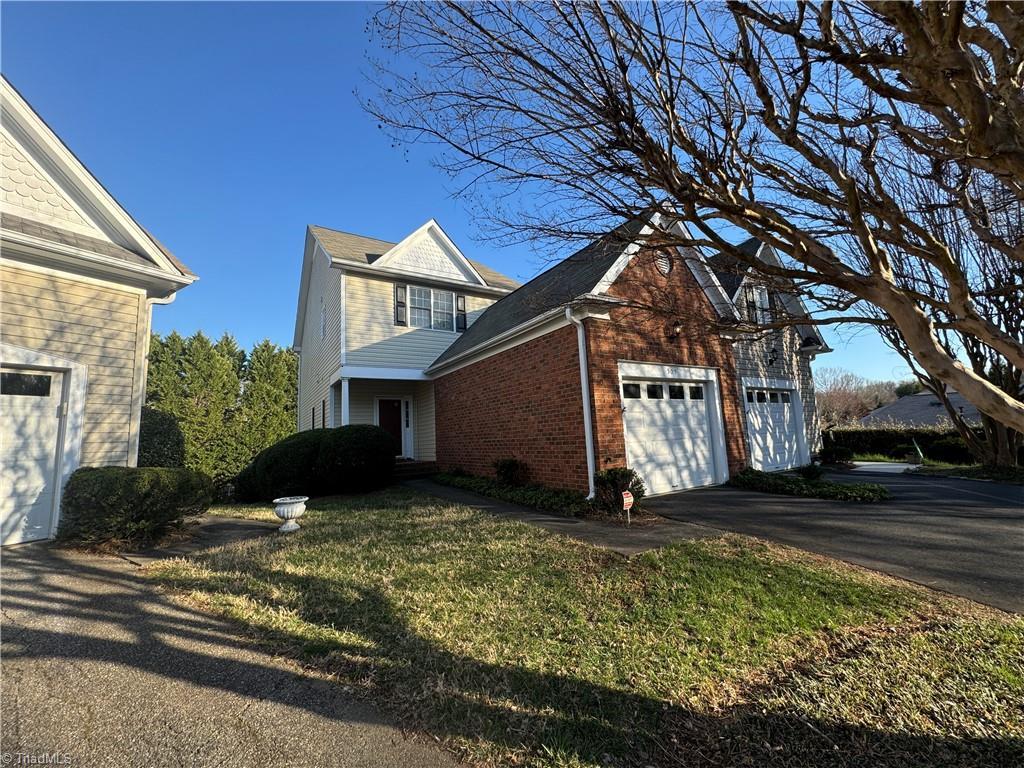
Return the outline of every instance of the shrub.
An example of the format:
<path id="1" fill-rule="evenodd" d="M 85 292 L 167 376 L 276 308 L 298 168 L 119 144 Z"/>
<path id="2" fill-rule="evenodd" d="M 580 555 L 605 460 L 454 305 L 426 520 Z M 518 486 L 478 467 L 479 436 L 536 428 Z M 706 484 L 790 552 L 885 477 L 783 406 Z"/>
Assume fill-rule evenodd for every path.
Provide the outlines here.
<path id="1" fill-rule="evenodd" d="M 211 503 L 213 491 L 212 480 L 201 473 L 181 468 L 155 468 L 102 467 L 78 469 L 70 478 L 64 491 L 58 539 L 92 545 L 108 542 L 117 542 L 132 546 L 147 545 L 156 541 L 171 528 L 180 524 L 185 516 L 203 513 Z"/>
<path id="2" fill-rule="evenodd" d="M 767 493 L 842 501 L 859 502 L 878 502 L 890 498 L 890 493 L 883 485 L 872 483 L 840 483 L 828 481 L 811 482 L 801 478 L 777 474 L 771 474 L 752 469 L 747 469 L 729 479 L 729 484 L 744 489 Z"/>
<path id="3" fill-rule="evenodd" d="M 622 492 L 627 491 L 631 492 L 634 498 L 634 508 L 639 509 L 642 500 L 646 493 L 646 489 L 639 475 L 632 468 L 612 468 L 596 474 L 594 478 L 595 492 L 594 505 L 601 511 L 607 514 L 614 515 L 623 514 L 623 503 Z"/>
<path id="4" fill-rule="evenodd" d="M 441 473 L 433 478 L 443 484 L 475 492 L 486 496 L 564 516 L 584 516 L 591 511 L 591 506 L 583 494 L 573 491 L 548 488 L 536 485 L 512 486 L 501 483 L 493 479 L 463 474 Z"/>
<path id="5" fill-rule="evenodd" d="M 948 436 L 933 442 L 929 447 L 926 454 L 929 459 L 952 464 L 969 464 L 972 460 L 970 451 L 966 443 L 961 437 Z"/>
<path id="6" fill-rule="evenodd" d="M 314 472 L 321 448 L 329 430 L 317 429 L 293 434 L 260 452 L 239 474 L 235 481 L 235 496 L 239 501 L 250 502 L 270 500 L 278 496 L 298 495 L 319 496 L 319 480 Z"/>
<path id="7" fill-rule="evenodd" d="M 513 458 L 495 460 L 494 466 L 498 482 L 512 486 L 520 486 L 524 485 L 528 482 L 529 470 L 527 463 Z"/>
<path id="8" fill-rule="evenodd" d="M 319 490 L 321 494 L 331 494 L 367 491 L 383 487 L 392 482 L 395 463 L 395 442 L 392 435 L 380 427 L 362 424 L 323 430 L 326 434 L 321 444 L 318 458 L 314 470 L 320 483 Z"/>
<path id="9" fill-rule="evenodd" d="M 138 459 L 137 463 L 139 467 L 183 467 L 185 460 L 185 442 L 183 433 L 175 416 L 149 407 L 143 407 L 141 414 Z"/>
<path id="10" fill-rule="evenodd" d="M 854 453 L 852 449 L 842 446 L 825 446 L 819 453 L 819 459 L 824 464 L 843 464 L 852 461 Z"/>
<path id="11" fill-rule="evenodd" d="M 820 466 L 814 463 L 799 467 L 795 470 L 798 475 L 805 480 L 810 481 L 816 481 L 821 480 L 824 474 L 824 469 Z"/>
<path id="12" fill-rule="evenodd" d="M 235 498 L 244 502 L 267 501 L 280 496 L 297 495 L 317 496 L 371 490 L 391 483 L 395 462 L 393 437 L 383 429 L 370 425 L 350 425 L 333 429 L 315 429 L 294 434 L 263 450 L 239 473 L 235 483 Z"/>
<path id="13" fill-rule="evenodd" d="M 917 456 L 917 450 L 913 444 L 906 443 L 902 443 L 895 446 L 888 451 L 886 455 L 894 459 L 901 460 L 905 460 L 909 458 L 916 460 Z"/>

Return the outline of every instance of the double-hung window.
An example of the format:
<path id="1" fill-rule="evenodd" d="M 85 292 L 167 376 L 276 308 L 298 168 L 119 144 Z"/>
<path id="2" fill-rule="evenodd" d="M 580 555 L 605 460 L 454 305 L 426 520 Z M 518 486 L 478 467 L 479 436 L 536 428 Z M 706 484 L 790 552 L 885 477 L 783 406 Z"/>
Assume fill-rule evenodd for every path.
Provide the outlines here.
<path id="1" fill-rule="evenodd" d="M 453 292 L 416 286 L 400 287 L 396 291 L 396 324 L 404 326 L 406 303 L 408 314 L 408 326 L 414 328 L 431 329 L 449 331 L 464 330 L 465 324 L 464 297 L 456 296 Z"/>

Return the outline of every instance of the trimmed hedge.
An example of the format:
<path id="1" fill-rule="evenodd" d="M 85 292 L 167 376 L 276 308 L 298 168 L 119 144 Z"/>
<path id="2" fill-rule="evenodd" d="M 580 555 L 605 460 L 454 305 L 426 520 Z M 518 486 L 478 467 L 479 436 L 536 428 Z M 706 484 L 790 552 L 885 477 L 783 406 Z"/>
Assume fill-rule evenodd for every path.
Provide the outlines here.
<path id="1" fill-rule="evenodd" d="M 592 509 L 584 494 L 573 491 L 552 489 L 535 485 L 514 486 L 502 483 L 495 479 L 455 473 L 440 473 L 433 478 L 438 482 L 501 500 L 560 515 L 582 517 L 589 513 Z"/>
<path id="2" fill-rule="evenodd" d="M 236 476 L 234 492 L 237 500 L 246 502 L 267 501 L 280 496 L 306 495 L 311 497 L 372 490 L 389 484 L 393 476 L 395 461 L 393 437 L 384 430 L 372 425 L 350 425 L 332 429 L 315 429 L 293 434 L 262 451 Z"/>
<path id="3" fill-rule="evenodd" d="M 819 460 L 824 464 L 842 464 L 849 463 L 853 458 L 854 452 L 850 449 L 844 446 L 824 446 L 819 453 Z"/>
<path id="4" fill-rule="evenodd" d="M 173 415 L 148 407 L 142 407 L 138 459 L 137 463 L 138 467 L 183 467 L 185 463 L 185 439 L 177 418 Z"/>
<path id="5" fill-rule="evenodd" d="M 736 487 L 766 493 L 851 502 L 877 502 L 889 499 L 892 494 L 882 485 L 874 483 L 840 483 L 824 480 L 813 481 L 789 475 L 768 473 L 748 468 L 730 479 L 729 484 Z"/>
<path id="6" fill-rule="evenodd" d="M 101 467 L 80 469 L 73 473 L 64 490 L 61 517 L 57 538 L 64 541 L 92 545 L 115 542 L 131 546 L 144 546 L 154 543 L 170 529 L 179 525 L 187 515 L 202 514 L 213 500 L 213 484 L 210 478 L 201 473 L 181 468 L 156 468 Z"/>
<path id="7" fill-rule="evenodd" d="M 887 428 L 866 428 L 834 429 L 823 433 L 823 455 L 829 448 L 845 448 L 856 454 L 880 454 L 891 456 L 902 453 L 906 446 L 918 445 L 926 458 L 952 463 L 971 464 L 974 460 L 966 444 L 957 432 L 948 430 L 891 427 Z"/>

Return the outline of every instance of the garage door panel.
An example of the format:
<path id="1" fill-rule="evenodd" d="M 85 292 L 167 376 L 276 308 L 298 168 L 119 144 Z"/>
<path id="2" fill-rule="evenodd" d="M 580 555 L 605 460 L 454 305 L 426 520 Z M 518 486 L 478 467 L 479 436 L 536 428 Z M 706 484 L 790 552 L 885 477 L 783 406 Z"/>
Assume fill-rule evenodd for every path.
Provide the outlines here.
<path id="1" fill-rule="evenodd" d="M 704 382 L 665 382 L 665 388 L 661 382 L 639 382 L 640 397 L 623 397 L 623 418 L 627 448 L 627 462 L 642 478 L 649 493 L 655 494 L 712 484 L 715 478 L 714 456 Z M 660 398 L 650 396 L 660 391 L 664 394 Z"/>
<path id="2" fill-rule="evenodd" d="M 0 388 L 0 472 L 2 479 L 0 490 L 0 530 L 3 545 L 48 538 L 51 534 L 52 518 L 58 483 L 56 475 L 62 399 L 62 374 L 50 371 L 34 371 L 4 368 Z"/>

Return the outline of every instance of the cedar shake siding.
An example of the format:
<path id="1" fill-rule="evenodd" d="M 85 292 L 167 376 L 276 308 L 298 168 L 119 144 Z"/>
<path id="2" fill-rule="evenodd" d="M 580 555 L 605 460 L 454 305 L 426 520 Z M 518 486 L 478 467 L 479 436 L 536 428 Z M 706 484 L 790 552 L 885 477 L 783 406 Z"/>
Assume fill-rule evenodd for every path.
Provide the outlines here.
<path id="1" fill-rule="evenodd" d="M 594 425 L 597 471 L 626 465 L 626 456 L 618 366 L 618 361 L 709 367 L 718 371 L 726 446 L 730 474 L 740 471 L 747 463 L 743 408 L 739 398 L 739 385 L 730 344 L 714 331 L 715 311 L 681 258 L 676 257 L 669 276 L 661 275 L 648 255 L 637 255 L 610 288 L 608 295 L 655 307 L 676 307 L 684 329 L 677 338 L 669 338 L 670 318 L 637 308 L 620 307 L 612 309 L 609 320 L 590 318 L 585 319 Z"/>
<path id="2" fill-rule="evenodd" d="M 445 470 L 461 469 L 475 475 L 494 476 L 494 461 L 507 458 L 519 459 L 528 465 L 530 482 L 552 487 L 586 492 L 588 488 L 586 456 L 576 327 L 564 327 L 435 379 L 437 454 L 439 466 Z"/>

